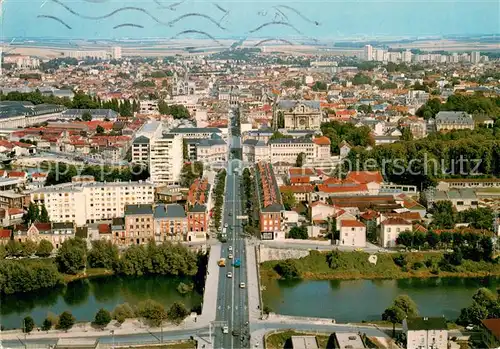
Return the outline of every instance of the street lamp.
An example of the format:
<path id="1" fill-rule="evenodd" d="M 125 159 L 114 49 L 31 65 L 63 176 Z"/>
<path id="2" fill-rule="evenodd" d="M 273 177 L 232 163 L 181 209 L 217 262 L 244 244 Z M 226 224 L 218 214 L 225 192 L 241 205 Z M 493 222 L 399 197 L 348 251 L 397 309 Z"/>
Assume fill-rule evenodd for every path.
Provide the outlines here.
<path id="1" fill-rule="evenodd" d="M 115 337 L 114 339 L 115 330 L 111 330 L 110 332 L 112 335 L 112 348 L 114 349 L 115 345 Z"/>

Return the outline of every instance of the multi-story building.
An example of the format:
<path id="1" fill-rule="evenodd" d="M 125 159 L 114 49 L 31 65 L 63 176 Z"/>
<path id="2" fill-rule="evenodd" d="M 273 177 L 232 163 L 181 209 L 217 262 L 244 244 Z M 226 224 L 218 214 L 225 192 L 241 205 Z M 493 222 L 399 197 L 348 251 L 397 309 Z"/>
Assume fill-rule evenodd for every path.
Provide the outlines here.
<path id="1" fill-rule="evenodd" d="M 258 194 L 260 211 L 259 216 L 261 238 L 267 240 L 273 240 L 283 238 L 281 223 L 281 213 L 284 209 L 281 198 L 281 194 L 278 187 L 272 166 L 272 164 L 261 162 L 255 165 L 255 179 L 256 189 Z"/>
<path id="2" fill-rule="evenodd" d="M 139 245 L 148 243 L 150 241 L 154 241 L 154 225 L 153 208 L 151 204 L 143 204 L 139 205 L 126 205 L 125 210 L 125 221 L 126 241 L 130 244 L 135 244 Z"/>
<path id="3" fill-rule="evenodd" d="M 446 131 L 455 130 L 468 129 L 473 130 L 475 126 L 475 123 L 471 115 L 467 113 L 459 111 L 458 112 L 452 111 L 441 111 L 436 115 L 435 119 L 436 131 Z"/>
<path id="4" fill-rule="evenodd" d="M 143 136 L 135 138 L 132 144 L 131 154 L 133 163 L 139 163 L 148 165 L 149 163 L 150 141 L 147 137 Z"/>
<path id="5" fill-rule="evenodd" d="M 162 205 L 155 206 L 154 211 L 154 233 L 155 241 L 159 243 L 167 241 L 183 241 L 186 239 L 187 233 L 188 220 L 184 209 L 181 205 L 177 204 Z"/>
<path id="6" fill-rule="evenodd" d="M 403 331 L 406 335 L 407 341 L 406 349 L 448 349 L 448 328 L 446 320 L 444 317 L 412 317 L 403 319 Z"/>
<path id="7" fill-rule="evenodd" d="M 213 134 L 211 139 L 203 139 L 198 141 L 196 145 L 196 160 L 204 163 L 211 164 L 218 162 L 223 162 L 227 161 L 227 153 L 228 151 L 226 142 L 222 138 L 216 134 Z"/>
<path id="8" fill-rule="evenodd" d="M 140 182 L 116 182 L 108 183 L 98 182 L 76 183 L 68 183 L 41 188 L 33 191 L 30 195 L 31 201 L 38 204 L 44 204 L 52 222 L 73 222 L 80 227 L 85 224 L 118 217 L 123 217 L 126 205 L 137 204 L 152 204 L 154 201 L 154 187 L 151 183 L 138 181 Z"/>
<path id="9" fill-rule="evenodd" d="M 366 247 L 366 227 L 363 223 L 356 220 L 341 220 L 339 230 L 340 231 L 339 238 L 339 245 L 341 246 L 362 247 Z"/>
<path id="10" fill-rule="evenodd" d="M 52 244 L 57 250 L 65 240 L 75 237 L 75 228 L 74 223 L 44 223 L 34 222 L 26 229 L 21 226 L 17 226 L 14 230 L 13 238 L 18 241 L 23 242 L 30 240 L 39 243 L 44 239 L 52 243 Z"/>
<path id="11" fill-rule="evenodd" d="M 400 218 L 389 218 L 385 220 L 380 224 L 380 240 L 382 247 L 396 247 L 396 241 L 400 233 L 406 231 L 412 231 L 412 224 L 404 219 Z"/>
<path id="12" fill-rule="evenodd" d="M 322 119 L 322 115 L 320 103 L 319 101 L 297 100 L 280 100 L 277 105 L 273 116 L 275 124 L 276 122 L 279 126 L 279 120 L 283 119 L 285 129 L 314 130 L 319 130 Z"/>
<path id="13" fill-rule="evenodd" d="M 370 45 L 365 45 L 364 48 L 363 54 L 363 58 L 368 61 L 370 61 L 374 59 L 373 54 L 373 47 Z"/>
<path id="14" fill-rule="evenodd" d="M 187 241 L 198 241 L 205 240 L 208 229 L 209 218 L 208 207 L 210 207 L 211 197 L 211 193 L 210 186 L 207 179 L 198 179 L 191 185 L 188 196 L 186 207 L 188 219 L 188 230 Z"/>
<path id="15" fill-rule="evenodd" d="M 140 114 L 155 115 L 159 114 L 158 104 L 158 100 L 141 100 L 140 103 Z"/>
<path id="16" fill-rule="evenodd" d="M 117 60 L 122 58 L 122 50 L 120 46 L 115 46 L 113 47 L 112 48 L 111 55 L 112 59 L 116 59 Z"/>
<path id="17" fill-rule="evenodd" d="M 183 163 L 183 142 L 181 134 L 168 134 L 163 134 L 161 137 L 150 140 L 150 149 L 149 168 L 151 181 L 156 185 L 171 185 L 179 183 Z"/>
<path id="18" fill-rule="evenodd" d="M 305 163 L 310 163 L 318 161 L 322 161 L 330 159 L 330 140 L 326 137 L 321 137 L 313 138 L 304 137 L 300 138 L 282 138 L 270 140 L 267 145 L 260 141 L 249 139 L 243 143 L 243 161 L 255 162 L 264 161 L 274 164 L 278 162 L 295 163 L 300 154 L 304 155 Z"/>

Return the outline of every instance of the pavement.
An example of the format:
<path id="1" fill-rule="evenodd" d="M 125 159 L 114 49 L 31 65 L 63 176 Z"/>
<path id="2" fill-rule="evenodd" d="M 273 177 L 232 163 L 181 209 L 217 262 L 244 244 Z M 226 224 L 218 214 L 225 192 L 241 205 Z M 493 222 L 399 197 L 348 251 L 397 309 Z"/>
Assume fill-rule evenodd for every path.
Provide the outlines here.
<path id="1" fill-rule="evenodd" d="M 242 214 L 240 195 L 240 177 L 233 172 L 239 165 L 239 160 L 233 159 L 228 163 L 224 203 L 223 226 L 227 226 L 227 242 L 222 244 L 221 258 L 226 258 L 226 266 L 219 269 L 219 277 L 216 320 L 214 324 L 214 333 L 213 348 L 237 348 L 248 347 L 249 325 L 247 283 L 247 264 L 246 247 L 243 237 L 243 231 L 240 220 L 236 217 Z M 241 143 L 240 136 L 232 135 L 228 153 L 234 148 L 238 148 Z M 242 263 L 239 268 L 232 265 L 237 258 Z M 223 328 L 227 326 L 229 333 L 223 333 Z M 245 288 L 240 287 L 240 283 L 245 283 Z M 229 254 L 233 254 L 233 259 L 228 258 Z M 234 122 L 234 118 L 230 118 L 230 122 Z M 228 277 L 228 273 L 232 273 L 232 277 Z"/>

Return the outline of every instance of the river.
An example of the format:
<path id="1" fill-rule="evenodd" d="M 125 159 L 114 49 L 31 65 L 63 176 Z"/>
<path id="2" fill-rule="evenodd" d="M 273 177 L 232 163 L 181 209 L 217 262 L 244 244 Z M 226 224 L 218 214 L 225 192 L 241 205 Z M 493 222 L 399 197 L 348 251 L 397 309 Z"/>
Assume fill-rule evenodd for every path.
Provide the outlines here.
<path id="1" fill-rule="evenodd" d="M 270 307 L 273 312 L 285 315 L 332 318 L 339 322 L 360 322 L 364 320 L 381 320 L 381 314 L 392 302 L 395 297 L 402 294 L 407 294 L 415 301 L 422 316 L 444 316 L 449 320 L 455 320 L 460 313 L 460 309 L 471 304 L 473 295 L 479 287 L 486 287 L 492 289 L 500 288 L 500 278 L 431 278 L 427 279 L 371 280 L 320 280 L 316 281 L 304 280 L 287 281 L 274 279 L 262 281 L 265 288 L 263 295 L 264 304 Z"/>
<path id="2" fill-rule="evenodd" d="M 78 280 L 60 288 L 44 290 L 38 292 L 5 296 L 0 299 L 0 324 L 6 329 L 17 328 L 21 327 L 22 319 L 28 315 L 33 317 L 37 326 L 41 325 L 49 312 L 59 315 L 62 311 L 70 310 L 78 321 L 92 321 L 98 309 L 103 308 L 112 311 L 116 305 L 127 302 L 131 305 L 135 305 L 146 299 L 152 299 L 161 303 L 167 308 L 175 301 L 182 301 L 188 309 L 201 305 L 202 297 L 198 292 L 194 292 L 184 295 L 179 294 L 176 289 L 181 280 L 187 283 L 191 280 L 162 276 L 122 277 L 114 276 L 105 276 L 82 280 Z"/>

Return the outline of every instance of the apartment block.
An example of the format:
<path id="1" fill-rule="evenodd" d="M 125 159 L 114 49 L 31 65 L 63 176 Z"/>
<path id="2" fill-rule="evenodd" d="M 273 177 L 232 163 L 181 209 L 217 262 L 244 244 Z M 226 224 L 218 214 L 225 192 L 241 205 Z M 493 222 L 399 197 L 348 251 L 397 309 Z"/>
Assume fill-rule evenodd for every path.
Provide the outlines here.
<path id="1" fill-rule="evenodd" d="M 129 244 L 146 244 L 150 241 L 154 241 L 154 235 L 153 208 L 151 204 L 143 204 L 139 205 L 127 205 L 125 209 L 125 224 L 126 238 Z"/>
<path id="2" fill-rule="evenodd" d="M 184 241 L 187 235 L 188 220 L 183 206 L 176 204 L 170 204 L 168 205 L 159 205 L 154 208 L 154 236 L 157 243 L 168 241 Z"/>
<path id="3" fill-rule="evenodd" d="M 281 196 L 271 164 L 261 162 L 255 165 L 255 177 L 256 189 L 259 197 L 260 217 L 259 216 L 260 224 L 261 238 L 264 240 L 274 240 L 282 237 L 281 230 L 282 232 L 281 221 L 281 214 L 284 209 L 281 199 Z"/>
<path id="4" fill-rule="evenodd" d="M 208 207 L 210 207 L 211 195 L 210 186 L 207 179 L 198 179 L 191 185 L 187 200 L 186 208 L 188 219 L 188 229 L 187 241 L 200 241 L 205 239 L 208 229 L 209 218 Z"/>
<path id="5" fill-rule="evenodd" d="M 67 183 L 41 188 L 34 191 L 30 194 L 31 201 L 38 204 L 44 204 L 52 222 L 73 222 L 79 226 L 100 221 L 124 216 L 125 208 L 126 205 L 140 204 L 152 204 L 154 201 L 154 187 L 151 183 L 139 181 L 140 182 L 114 182 L 110 183 L 100 182 L 85 182 Z"/>
<path id="6" fill-rule="evenodd" d="M 168 133 L 170 134 L 163 134 L 161 137 L 150 140 L 150 149 L 149 168 L 151 181 L 156 185 L 171 185 L 176 184 L 180 181 L 180 176 L 183 164 L 183 143 L 182 136 L 179 134 Z"/>

